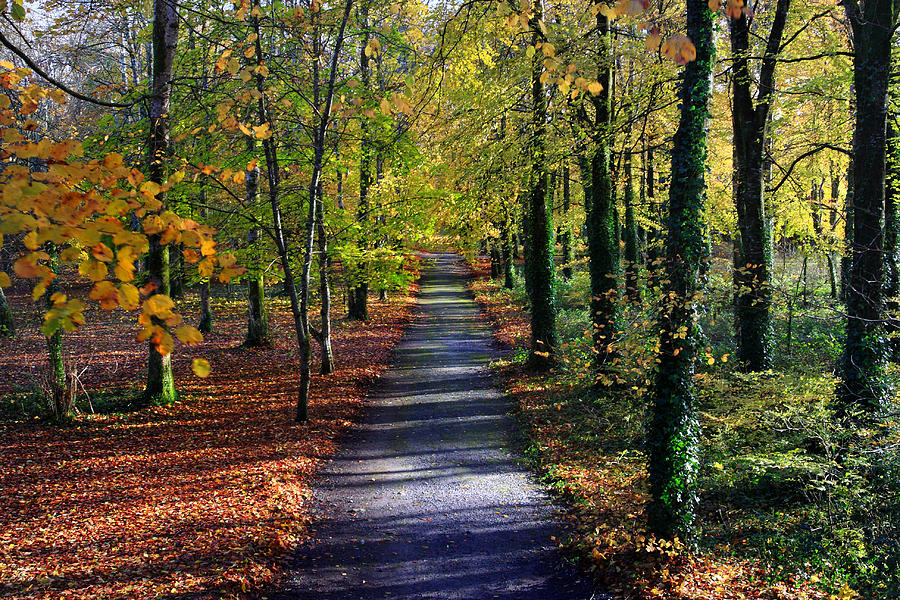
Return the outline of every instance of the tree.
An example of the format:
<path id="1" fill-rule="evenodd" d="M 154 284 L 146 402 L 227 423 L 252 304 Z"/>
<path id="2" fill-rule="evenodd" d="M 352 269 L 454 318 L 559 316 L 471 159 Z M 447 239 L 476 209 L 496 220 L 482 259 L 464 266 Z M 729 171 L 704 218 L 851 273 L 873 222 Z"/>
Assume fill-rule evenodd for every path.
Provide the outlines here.
<path id="1" fill-rule="evenodd" d="M 525 266 L 531 304 L 531 338 L 529 364 L 539 370 L 547 370 L 555 364 L 557 340 L 556 335 L 556 303 L 554 249 L 552 214 L 548 204 L 548 174 L 546 153 L 547 103 L 542 77 L 543 69 L 541 56 L 535 52 L 532 57 L 531 80 L 531 112 L 532 116 L 530 145 L 531 167 L 526 212 L 526 230 L 529 243 Z M 543 0 L 534 0 L 532 20 L 537 23 L 543 20 Z M 535 24 L 532 28 L 532 47 L 541 42 L 541 32 Z"/>
<path id="2" fill-rule="evenodd" d="M 647 437 L 651 501 L 647 508 L 648 524 L 651 532 L 663 538 L 690 541 L 693 536 L 695 511 L 698 502 L 696 484 L 698 434 L 694 402 L 694 371 L 700 333 L 696 314 L 701 292 L 701 264 L 707 260 L 707 239 L 704 222 L 705 176 L 707 152 L 707 128 L 714 61 L 713 14 L 706 0 L 687 0 L 687 38 L 679 39 L 680 53 L 676 60 L 686 64 L 679 86 L 680 118 L 672 149 L 672 181 L 670 186 L 667 225 L 664 298 L 660 318 L 660 344 L 655 386 L 651 393 Z"/>
<path id="3" fill-rule="evenodd" d="M 853 150 L 853 234 L 849 249 L 851 261 L 846 297 L 847 311 L 845 347 L 837 393 L 839 414 L 851 414 L 860 411 L 875 413 L 884 408 L 889 396 L 889 386 L 885 378 L 885 369 L 890 353 L 885 328 L 884 293 L 884 231 L 882 225 L 885 203 L 886 113 L 891 61 L 891 41 L 900 9 L 900 0 L 851 0 L 844 4 L 852 30 L 855 54 L 853 59 L 856 120 Z"/>
<path id="4" fill-rule="evenodd" d="M 177 4 L 172 0 L 154 0 L 152 71 L 149 116 L 149 133 L 147 155 L 148 180 L 161 187 L 165 182 L 169 156 L 170 108 L 174 59 L 178 40 L 179 17 Z M 149 400 L 161 403 L 172 403 L 177 397 L 172 370 L 170 353 L 161 353 L 152 342 L 149 348 L 147 379 L 144 395 Z M 162 232 L 148 234 L 150 248 L 146 263 L 149 280 L 160 294 L 168 296 L 170 292 L 170 263 L 169 244 L 162 244 Z M 158 199 L 163 209 L 166 203 L 165 192 L 161 191 Z M 165 328 L 166 324 L 158 317 L 152 317 L 156 326 Z"/>
<path id="5" fill-rule="evenodd" d="M 753 46 L 750 41 L 755 15 L 748 7 L 730 1 L 728 7 L 733 65 L 732 87 L 733 91 L 733 121 L 735 172 L 735 198 L 740 236 L 739 262 L 734 265 L 737 290 L 735 297 L 736 326 L 738 331 L 738 358 L 747 371 L 765 370 L 771 366 L 772 340 L 770 274 L 772 263 L 771 237 L 764 199 L 764 164 L 770 115 L 775 93 L 775 74 L 791 0 L 778 0 L 759 69 L 756 99 L 752 94 L 753 79 L 751 65 Z"/>
<path id="6" fill-rule="evenodd" d="M 590 308 L 593 331 L 594 367 L 603 382 L 609 381 L 608 374 L 619 359 L 613 339 L 619 331 L 618 277 L 620 270 L 615 218 L 615 205 L 612 186 L 610 146 L 612 134 L 611 93 L 613 79 L 609 17 L 601 10 L 597 15 L 597 83 L 601 87 L 591 100 L 594 112 L 589 134 L 591 140 L 585 155 L 579 157 L 585 194 L 585 206 L 591 297 Z M 582 111 L 582 121 L 587 119 L 586 112 Z"/>

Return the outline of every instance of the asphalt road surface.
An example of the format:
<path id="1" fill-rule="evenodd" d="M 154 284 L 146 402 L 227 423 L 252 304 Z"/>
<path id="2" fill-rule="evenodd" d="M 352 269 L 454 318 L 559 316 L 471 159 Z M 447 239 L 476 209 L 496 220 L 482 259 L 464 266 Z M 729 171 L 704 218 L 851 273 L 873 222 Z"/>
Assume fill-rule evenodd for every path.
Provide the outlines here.
<path id="1" fill-rule="evenodd" d="M 328 600 L 383 599 L 422 599 L 585 600 L 601 598 L 561 557 L 551 537 L 561 535 L 548 498 L 515 456 L 516 434 L 509 401 L 497 390 L 486 365 L 499 354 L 466 286 L 466 272 L 456 254 L 437 254 L 425 258 L 434 262 L 423 271 L 417 314 L 397 348 L 392 367 L 382 377 L 364 421 L 348 436 L 335 458 L 322 470 L 313 505 L 321 520 L 312 530 L 317 541 L 300 549 L 289 568 L 288 584 L 275 595 L 280 598 Z"/>

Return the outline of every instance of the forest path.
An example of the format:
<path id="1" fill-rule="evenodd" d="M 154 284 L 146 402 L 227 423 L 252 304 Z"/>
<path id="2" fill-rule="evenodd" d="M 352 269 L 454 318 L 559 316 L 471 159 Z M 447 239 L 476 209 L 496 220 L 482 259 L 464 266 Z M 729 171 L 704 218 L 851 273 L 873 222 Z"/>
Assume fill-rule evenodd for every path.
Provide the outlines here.
<path id="1" fill-rule="evenodd" d="M 564 564 L 550 536 L 560 535 L 549 500 L 514 455 L 516 432 L 509 401 L 496 389 L 486 365 L 499 354 L 466 285 L 467 272 L 456 254 L 437 254 L 423 272 L 416 316 L 395 351 L 393 366 L 383 375 L 361 426 L 356 427 L 320 476 L 313 504 L 322 521 L 312 529 L 315 540 L 290 561 L 288 582 L 276 597 L 324 600 L 419 599 L 587 600 L 598 597 L 570 565 Z"/>

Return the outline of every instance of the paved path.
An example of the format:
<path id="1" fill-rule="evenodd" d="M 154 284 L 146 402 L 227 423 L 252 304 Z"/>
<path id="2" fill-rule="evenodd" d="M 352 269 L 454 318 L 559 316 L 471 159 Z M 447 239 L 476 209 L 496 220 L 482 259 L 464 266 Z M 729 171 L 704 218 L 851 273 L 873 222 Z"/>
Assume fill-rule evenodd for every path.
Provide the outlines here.
<path id="1" fill-rule="evenodd" d="M 353 432 L 321 476 L 314 503 L 323 521 L 312 531 L 318 542 L 301 550 L 291 566 L 289 586 L 277 595 L 281 598 L 328 600 L 421 599 L 586 600 L 597 597 L 569 565 L 563 564 L 550 537 L 560 533 L 550 518 L 553 509 L 513 454 L 516 427 L 508 414 L 510 403 L 496 390 L 485 365 L 497 355 L 489 330 L 478 318 L 478 309 L 466 288 L 466 274 L 455 255 L 443 254 L 422 274 L 418 315 L 397 347 L 393 367 L 384 374 L 364 423 Z"/>

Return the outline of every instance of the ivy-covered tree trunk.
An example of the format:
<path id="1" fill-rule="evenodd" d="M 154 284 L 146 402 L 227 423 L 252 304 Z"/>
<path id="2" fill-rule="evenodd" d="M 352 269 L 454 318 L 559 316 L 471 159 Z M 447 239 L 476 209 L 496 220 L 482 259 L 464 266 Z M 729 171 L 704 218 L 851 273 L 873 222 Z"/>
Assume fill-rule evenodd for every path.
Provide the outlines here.
<path id="1" fill-rule="evenodd" d="M 548 181 L 546 147 L 546 137 L 547 101 L 542 80 L 543 60 L 536 54 L 532 61 L 531 75 L 532 91 L 532 137 L 530 141 L 531 161 L 531 188 L 528 197 L 528 212 L 526 222 L 529 247 L 525 266 L 529 281 L 531 306 L 531 338 L 529 362 L 532 368 L 545 371 L 556 363 L 556 315 L 554 245 L 551 210 L 548 204 Z M 534 0 L 534 21 L 541 21 L 543 14 L 542 0 Z M 535 30 L 532 35 L 532 44 L 537 44 L 541 39 L 540 31 Z"/>
<path id="2" fill-rule="evenodd" d="M 839 416 L 861 411 L 875 413 L 884 408 L 890 396 L 890 387 L 884 375 L 890 349 L 885 330 L 884 291 L 884 238 L 882 226 L 885 199 L 886 117 L 892 34 L 900 7 L 900 0 L 881 0 L 844 4 L 854 35 L 854 85 L 856 93 L 856 123 L 854 141 L 854 166 L 853 239 L 850 246 L 851 265 L 846 293 L 847 313 L 845 349 L 841 367 L 841 379 L 837 391 Z"/>
<path id="3" fill-rule="evenodd" d="M 503 262 L 504 288 L 509 289 L 514 289 L 515 285 L 515 278 L 512 248 L 512 235 L 510 231 L 510 224 L 509 219 L 504 221 L 501 231 L 501 246 Z"/>
<path id="4" fill-rule="evenodd" d="M 625 211 L 625 229 L 624 233 L 625 251 L 624 261 L 625 265 L 625 289 L 626 297 L 632 302 L 640 302 L 639 265 L 639 255 L 638 234 L 634 207 L 635 201 L 633 178 L 632 156 L 630 152 L 626 152 L 624 160 L 625 193 L 624 197 Z"/>
<path id="5" fill-rule="evenodd" d="M 713 25 L 714 13 L 710 11 L 706 0 L 687 0 L 687 34 L 696 47 L 696 59 L 685 66 L 679 91 L 681 106 L 679 124 L 673 140 L 672 165 L 665 264 L 667 279 L 665 290 L 668 299 L 662 307 L 660 318 L 660 353 L 655 388 L 652 393 L 647 435 L 651 500 L 647 508 L 648 524 L 651 532 L 664 539 L 676 538 L 689 542 L 693 539 L 697 496 L 696 483 L 698 432 L 694 403 L 694 372 L 700 333 L 697 316 L 701 283 L 700 265 L 707 260 L 707 234 L 704 227 L 704 209 L 708 122 L 714 60 Z"/>
<path id="6" fill-rule="evenodd" d="M 758 76 L 758 95 L 754 104 L 752 89 L 750 32 L 753 18 L 744 13 L 737 19 L 730 19 L 731 45 L 733 60 L 733 121 L 735 170 L 736 174 L 735 196 L 741 245 L 739 264 L 735 265 L 735 277 L 737 286 L 735 310 L 738 332 L 738 358 L 743 369 L 750 371 L 760 371 L 771 367 L 772 339 L 770 274 L 772 266 L 771 237 L 764 199 L 764 156 L 770 108 L 775 90 L 775 68 L 791 0 L 778 0 Z"/>
<path id="7" fill-rule="evenodd" d="M 561 243 L 563 265 L 562 272 L 562 277 L 567 280 L 571 279 L 573 275 L 572 263 L 574 262 L 574 244 L 572 224 L 569 219 L 569 214 L 571 207 L 570 172 L 568 163 L 562 168 L 563 204 L 563 229 Z"/>
<path id="8" fill-rule="evenodd" d="M 614 345 L 614 337 L 619 332 L 620 311 L 618 293 L 618 280 L 620 269 L 612 179 L 610 166 L 612 62 L 610 51 L 610 28 L 608 18 L 601 13 L 597 14 L 598 43 L 598 82 L 604 87 L 593 100 L 596 113 L 594 127 L 594 144 L 588 161 L 583 167 L 582 179 L 585 183 L 586 232 L 588 245 L 591 298 L 590 306 L 593 336 L 594 367 L 598 377 L 597 384 L 608 384 L 614 382 L 608 377 L 618 361 L 619 354 Z"/>
<path id="9" fill-rule="evenodd" d="M 171 85 L 179 22 L 178 5 L 172 0 L 154 0 L 152 76 L 149 117 L 150 121 L 147 159 L 149 180 L 161 185 L 165 182 L 165 175 L 169 154 L 169 110 L 171 94 Z M 177 397 L 171 365 L 171 354 L 163 355 L 150 341 L 147 380 L 144 394 L 146 399 L 154 402 L 167 403 L 175 401 Z M 149 283 L 154 284 L 156 293 L 170 295 L 170 265 L 169 246 L 161 243 L 161 234 L 153 234 L 149 237 L 149 251 L 147 261 Z M 154 324 L 165 327 L 164 323 L 154 316 Z M 165 205 L 165 194 L 161 193 L 156 197 Z"/>
<path id="10" fill-rule="evenodd" d="M 1 287 L 0 289 L 0 338 L 6 338 L 13 337 L 15 333 L 15 324 L 12 310 Z"/>
<path id="11" fill-rule="evenodd" d="M 491 279 L 495 280 L 500 278 L 502 274 L 502 257 L 499 248 L 499 242 L 493 239 L 490 244 L 491 272 Z"/>
<path id="12" fill-rule="evenodd" d="M 53 419 L 66 419 L 72 416 L 74 409 L 74 390 L 68 385 L 65 361 L 63 352 L 62 329 L 57 327 L 47 338 L 49 376 L 48 381 L 52 415 Z M 58 274 L 59 263 L 58 256 L 58 249 L 55 244 L 49 243 L 45 246 L 50 257 L 49 266 L 54 275 Z M 52 298 L 59 290 L 57 280 L 55 276 L 48 285 L 45 295 L 45 303 L 48 310 L 52 308 L 54 304 Z"/>
<path id="13" fill-rule="evenodd" d="M 900 302 L 898 298 L 900 294 L 900 205 L 900 135 L 896 121 L 900 113 L 896 105 L 900 91 L 900 65 L 896 64 L 899 53 L 894 49 L 894 64 L 892 68 L 889 93 L 892 102 L 887 117 L 885 204 L 885 266 L 886 270 L 885 293 L 888 302 L 889 318 L 888 324 L 891 349 L 891 359 L 896 362 L 900 359 Z"/>

